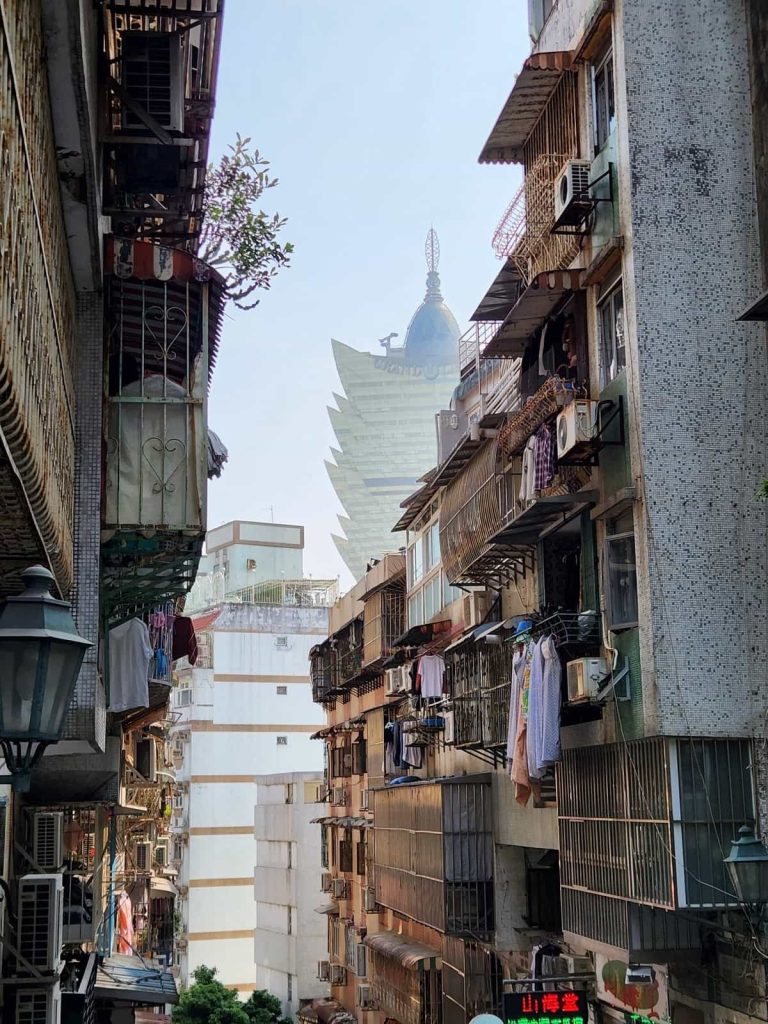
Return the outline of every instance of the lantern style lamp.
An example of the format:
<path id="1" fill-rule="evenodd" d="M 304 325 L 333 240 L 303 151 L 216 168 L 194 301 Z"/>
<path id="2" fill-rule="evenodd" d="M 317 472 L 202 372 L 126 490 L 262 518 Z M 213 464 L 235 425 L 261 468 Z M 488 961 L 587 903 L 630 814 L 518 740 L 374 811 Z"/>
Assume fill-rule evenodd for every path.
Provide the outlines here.
<path id="1" fill-rule="evenodd" d="M 41 758 L 46 747 L 61 738 L 66 713 L 72 697 L 85 652 L 92 644 L 77 633 L 69 602 L 53 598 L 50 591 L 56 579 L 45 567 L 37 565 L 22 572 L 25 589 L 20 595 L 8 598 L 0 611 L 0 745 L 14 790 L 21 792 L 29 790 L 31 770 Z"/>
<path id="2" fill-rule="evenodd" d="M 724 859 L 740 903 L 752 906 L 758 906 L 768 902 L 768 851 L 760 840 L 756 837 L 752 828 L 744 824 L 739 830 L 739 836 L 732 843 L 729 855 Z"/>

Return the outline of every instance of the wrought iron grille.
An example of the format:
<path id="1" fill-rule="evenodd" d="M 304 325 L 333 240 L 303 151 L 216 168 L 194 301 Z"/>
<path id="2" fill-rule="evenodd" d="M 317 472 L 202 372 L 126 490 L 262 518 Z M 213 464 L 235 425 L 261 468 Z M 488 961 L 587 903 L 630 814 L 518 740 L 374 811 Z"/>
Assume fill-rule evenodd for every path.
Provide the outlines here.
<path id="1" fill-rule="evenodd" d="M 403 582 L 394 586 L 383 589 L 374 594 L 365 602 L 363 624 L 363 648 L 362 665 L 369 666 L 392 653 L 394 642 L 405 630 L 405 591 Z"/>
<path id="2" fill-rule="evenodd" d="M 510 644 L 495 645 L 468 643 L 448 653 L 445 660 L 449 689 L 454 701 L 454 738 L 456 746 L 463 747 L 504 748 L 506 744 L 510 708 L 513 651 Z"/>

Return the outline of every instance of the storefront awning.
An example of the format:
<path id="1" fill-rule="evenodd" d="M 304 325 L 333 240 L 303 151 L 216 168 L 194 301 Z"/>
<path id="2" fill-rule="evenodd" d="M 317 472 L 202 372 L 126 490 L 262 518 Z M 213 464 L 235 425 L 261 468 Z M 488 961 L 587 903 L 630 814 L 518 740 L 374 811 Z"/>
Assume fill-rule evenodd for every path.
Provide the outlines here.
<path id="1" fill-rule="evenodd" d="M 396 961 L 405 967 L 412 970 L 439 967 L 441 963 L 441 952 L 411 939 L 388 931 L 383 931 L 370 935 L 366 935 L 363 940 L 363 944 L 377 953 L 383 956 Z"/>
<path id="2" fill-rule="evenodd" d="M 498 357 L 517 358 L 522 356 L 527 342 L 538 327 L 542 326 L 567 294 L 582 287 L 582 271 L 557 270 L 538 274 L 524 290 L 500 327 L 483 352 L 486 358 Z"/>
<path id="3" fill-rule="evenodd" d="M 178 994 L 175 980 L 170 971 L 159 965 L 134 956 L 116 955 L 104 959 L 98 970 L 95 986 L 96 997 L 100 1000 L 111 1000 L 117 1003 L 123 1002 L 150 1005 L 159 1005 L 178 1002 Z"/>
<path id="4" fill-rule="evenodd" d="M 178 891 L 171 880 L 160 876 L 153 876 L 151 880 L 150 893 L 150 897 L 157 898 L 168 896 L 178 897 Z"/>
<path id="5" fill-rule="evenodd" d="M 554 51 L 532 54 L 526 59 L 509 96 L 484 146 L 479 158 L 479 163 L 521 163 L 523 159 L 523 147 L 563 74 L 571 68 L 572 59 L 570 51 Z"/>

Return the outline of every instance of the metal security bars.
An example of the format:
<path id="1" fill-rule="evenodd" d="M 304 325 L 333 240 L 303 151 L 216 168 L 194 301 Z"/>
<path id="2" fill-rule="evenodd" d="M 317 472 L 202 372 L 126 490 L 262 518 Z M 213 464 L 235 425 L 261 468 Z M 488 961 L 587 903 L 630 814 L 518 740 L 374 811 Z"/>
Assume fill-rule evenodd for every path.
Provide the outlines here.
<path id="1" fill-rule="evenodd" d="M 392 654 L 394 642 L 405 630 L 405 590 L 403 581 L 396 585 L 385 588 L 373 594 L 365 601 L 363 623 L 363 665 L 367 667 Z"/>
<path id="2" fill-rule="evenodd" d="M 486 750 L 502 749 L 506 746 L 510 707 L 513 651 L 509 644 L 494 645 L 469 642 L 447 654 L 445 660 L 449 689 L 454 701 L 454 740 L 456 746 L 466 748 L 480 747 Z"/>
<path id="3" fill-rule="evenodd" d="M 376 895 L 379 902 L 396 911 L 448 934 L 488 937 L 494 930 L 493 841 L 490 776 L 484 775 L 404 786 L 375 792 Z"/>

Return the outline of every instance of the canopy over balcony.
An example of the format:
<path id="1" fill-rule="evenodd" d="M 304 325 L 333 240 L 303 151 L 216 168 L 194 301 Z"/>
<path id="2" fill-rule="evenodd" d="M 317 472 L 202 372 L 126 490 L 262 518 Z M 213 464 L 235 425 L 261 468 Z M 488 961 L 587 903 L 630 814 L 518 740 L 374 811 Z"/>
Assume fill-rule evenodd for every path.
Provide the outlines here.
<path id="1" fill-rule="evenodd" d="M 543 325 L 554 313 L 557 307 L 566 296 L 582 287 L 582 271 L 556 270 L 538 274 L 520 294 L 501 325 L 483 352 L 485 358 L 518 358 L 522 356 L 527 343 L 537 328 Z"/>
<path id="2" fill-rule="evenodd" d="M 523 159 L 523 147 L 563 75 L 571 68 L 572 59 L 569 51 L 554 51 L 532 54 L 526 59 L 509 96 L 484 146 L 479 158 L 479 163 L 521 163 Z"/>

